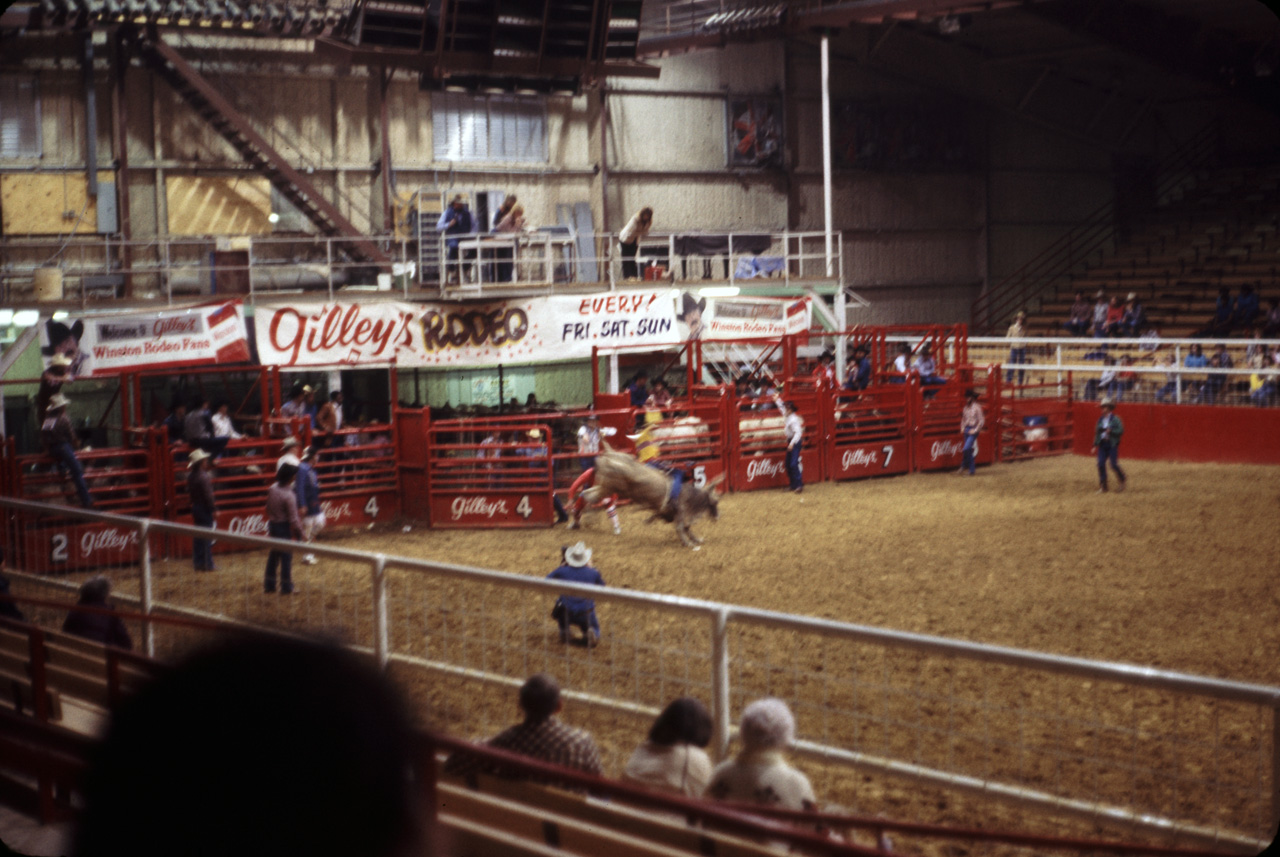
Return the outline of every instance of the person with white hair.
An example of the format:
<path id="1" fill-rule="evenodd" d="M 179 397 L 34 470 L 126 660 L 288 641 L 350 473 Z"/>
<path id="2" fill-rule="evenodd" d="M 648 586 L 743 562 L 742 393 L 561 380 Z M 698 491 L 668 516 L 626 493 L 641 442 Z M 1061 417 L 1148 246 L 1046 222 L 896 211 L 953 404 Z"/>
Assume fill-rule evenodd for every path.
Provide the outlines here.
<path id="1" fill-rule="evenodd" d="M 739 737 L 742 747 L 737 756 L 718 765 L 713 773 L 706 795 L 715 799 L 768 805 L 785 809 L 807 811 L 816 809 L 817 805 L 812 787 L 807 777 L 787 762 L 786 751 L 794 743 L 796 726 L 794 717 L 785 702 L 775 697 L 753 701 L 744 709 L 740 724 Z"/>

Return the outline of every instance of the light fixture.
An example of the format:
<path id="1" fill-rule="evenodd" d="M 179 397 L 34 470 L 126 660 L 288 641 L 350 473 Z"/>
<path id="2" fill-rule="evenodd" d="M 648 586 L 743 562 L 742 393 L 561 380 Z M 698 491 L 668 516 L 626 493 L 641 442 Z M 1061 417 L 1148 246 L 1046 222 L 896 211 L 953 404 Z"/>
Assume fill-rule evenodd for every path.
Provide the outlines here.
<path id="1" fill-rule="evenodd" d="M 5 308 L 7 309 L 0 309 L 0 327 L 7 327 L 11 325 L 14 314 L 14 310 Z"/>
<path id="2" fill-rule="evenodd" d="M 270 224 L 275 224 L 280 220 L 279 214 L 275 212 L 271 212 L 268 216 L 268 220 Z"/>
<path id="3" fill-rule="evenodd" d="M 69 312 L 62 310 L 58 310 L 53 313 L 52 318 L 55 321 L 60 321 L 65 319 L 69 317 Z"/>
<path id="4" fill-rule="evenodd" d="M 14 313 L 12 320 L 12 325 L 20 327 L 30 327 L 36 325 L 39 320 L 39 312 L 36 310 L 21 310 Z"/>
<path id="5" fill-rule="evenodd" d="M 740 295 L 740 287 L 729 286 L 727 287 L 705 287 L 699 289 L 699 295 L 705 297 L 732 297 Z"/>

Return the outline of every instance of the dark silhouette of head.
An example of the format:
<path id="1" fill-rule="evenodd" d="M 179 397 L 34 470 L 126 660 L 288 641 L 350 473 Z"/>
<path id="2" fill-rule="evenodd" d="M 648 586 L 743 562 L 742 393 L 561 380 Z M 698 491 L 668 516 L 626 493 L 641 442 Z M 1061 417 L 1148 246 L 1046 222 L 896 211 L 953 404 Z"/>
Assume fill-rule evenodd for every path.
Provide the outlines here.
<path id="1" fill-rule="evenodd" d="M 665 746 L 685 743 L 705 748 L 709 743 L 712 733 L 712 719 L 707 709 L 700 701 L 686 696 L 675 700 L 668 705 L 654 722 L 648 736 L 650 742 Z"/>
<path id="2" fill-rule="evenodd" d="M 522 685 L 519 694 L 519 705 L 529 722 L 539 722 L 547 719 L 559 711 L 561 706 L 560 688 L 557 682 L 547 674 L 540 673 L 532 676 Z"/>

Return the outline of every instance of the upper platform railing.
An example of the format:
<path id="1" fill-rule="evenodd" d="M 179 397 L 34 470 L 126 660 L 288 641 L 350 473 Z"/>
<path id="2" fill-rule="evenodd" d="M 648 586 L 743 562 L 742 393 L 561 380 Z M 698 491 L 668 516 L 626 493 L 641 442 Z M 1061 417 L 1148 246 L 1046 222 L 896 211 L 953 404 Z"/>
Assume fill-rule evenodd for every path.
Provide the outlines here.
<path id="1" fill-rule="evenodd" d="M 79 308 L 118 308 L 120 300 L 167 303 L 229 297 L 255 301 L 298 297 L 332 300 L 345 293 L 371 292 L 406 298 L 477 298 L 624 288 L 662 282 L 695 282 L 708 285 L 787 292 L 819 285 L 828 291 L 843 281 L 842 242 L 836 234 L 831 269 L 828 273 L 824 232 L 715 231 L 651 235 L 640 241 L 635 261 L 622 255 L 616 234 L 580 233 L 554 229 L 502 234 L 482 233 L 448 236 L 432 233 L 420 242 L 384 236 L 372 237 L 395 262 L 388 271 L 345 256 L 343 238 L 318 236 L 182 237 L 125 243 L 109 235 L 67 239 L 34 237 L 0 240 L 0 302 L 13 307 L 58 304 Z"/>

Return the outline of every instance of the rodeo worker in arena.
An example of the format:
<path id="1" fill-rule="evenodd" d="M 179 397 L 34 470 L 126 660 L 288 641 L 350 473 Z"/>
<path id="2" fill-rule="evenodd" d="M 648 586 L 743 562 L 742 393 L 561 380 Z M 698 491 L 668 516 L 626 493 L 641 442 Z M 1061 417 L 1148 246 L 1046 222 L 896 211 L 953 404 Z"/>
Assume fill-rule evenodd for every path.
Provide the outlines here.
<path id="1" fill-rule="evenodd" d="M 801 453 L 804 429 L 804 422 L 794 401 L 788 401 L 783 405 L 786 415 L 784 426 L 785 436 L 787 445 L 786 460 L 786 467 L 789 479 L 790 490 L 795 493 L 803 493 L 803 471 L 800 457 Z"/>
<path id="2" fill-rule="evenodd" d="M 1108 462 L 1118 477 L 1119 481 L 1116 491 L 1121 493 L 1126 487 L 1126 476 L 1118 463 L 1118 447 L 1124 431 L 1123 421 L 1115 414 L 1116 403 L 1114 398 L 1106 397 L 1100 402 L 1103 412 L 1096 426 L 1093 450 L 1097 455 L 1097 465 L 1099 477 L 1099 487 L 1096 493 L 1107 493 L 1108 487 L 1107 466 Z"/>
<path id="3" fill-rule="evenodd" d="M 570 626 L 577 626 L 583 631 L 583 643 L 590 647 L 596 646 L 600 638 L 600 626 L 595 613 L 595 603 L 593 599 L 575 595 L 562 595 L 556 601 L 551 615 L 558 623 L 561 643 L 570 643 Z M 581 541 L 563 551 L 563 563 L 549 574 L 547 579 L 605 586 L 605 581 L 597 569 L 589 565 L 593 552 Z"/>

